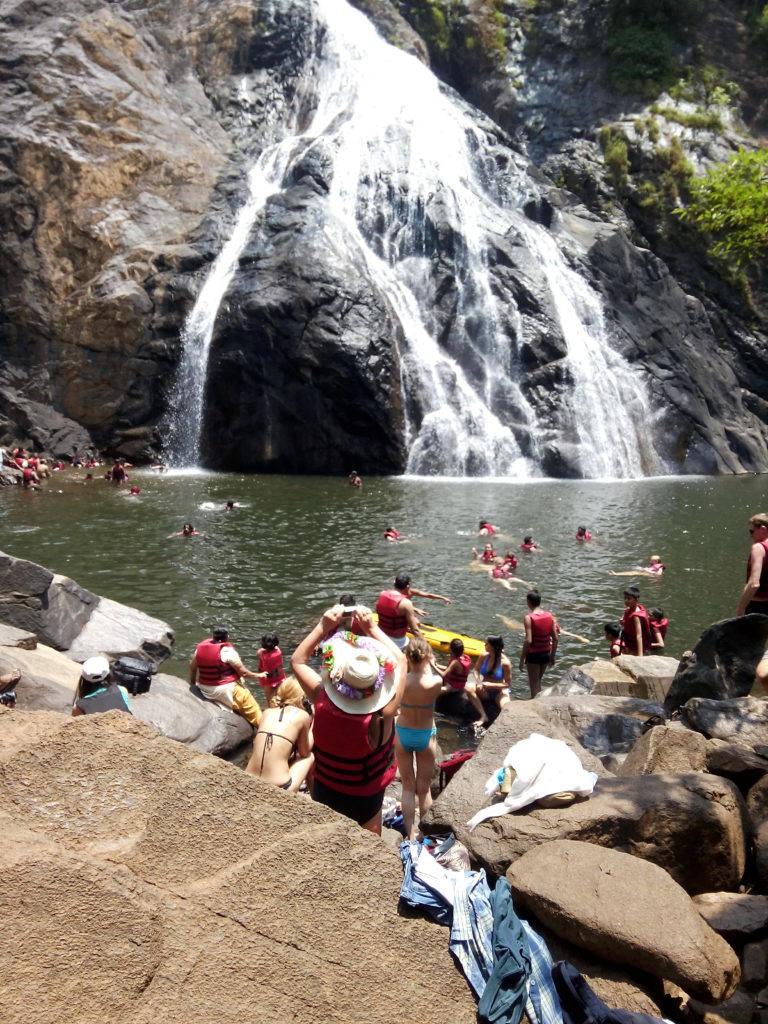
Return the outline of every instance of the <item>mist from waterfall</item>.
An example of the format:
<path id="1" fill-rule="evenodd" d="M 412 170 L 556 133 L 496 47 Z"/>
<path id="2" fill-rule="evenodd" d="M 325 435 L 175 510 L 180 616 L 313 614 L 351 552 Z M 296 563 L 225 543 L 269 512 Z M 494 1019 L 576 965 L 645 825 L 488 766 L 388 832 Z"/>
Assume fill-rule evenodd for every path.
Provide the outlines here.
<path id="1" fill-rule="evenodd" d="M 330 244 L 364 264 L 373 283 L 386 296 L 402 326 L 404 339 L 399 351 L 409 474 L 532 478 L 541 475 L 539 440 L 545 429 L 517 381 L 514 369 L 524 337 L 524 317 L 494 296 L 489 269 L 491 237 L 519 236 L 545 279 L 568 353 L 566 363 L 573 385 L 557 420 L 572 427 L 568 441 L 578 448 L 578 468 L 585 477 L 635 477 L 662 470 L 647 439 L 650 408 L 642 380 L 608 344 L 599 298 L 565 262 L 550 231 L 526 219 L 518 201 L 494 199 L 482 166 L 483 134 L 459 105 L 441 93 L 438 81 L 420 62 L 384 42 L 367 19 L 343 0 L 314 0 L 322 28 L 315 33 L 316 48 L 304 71 L 304 88 L 314 92 L 311 122 L 263 151 L 248 177 L 248 194 L 230 237 L 210 270 L 183 330 L 183 353 L 174 390 L 167 456 L 174 465 L 198 463 L 209 350 L 219 312 L 244 248 L 267 200 L 289 181 L 291 168 L 316 146 L 333 160 L 324 231 Z M 433 311 L 433 240 L 427 237 L 425 212 L 437 208 L 457 241 L 456 300 L 450 330 L 437 341 Z M 504 194 L 524 195 L 524 172 L 510 162 L 508 174 L 520 176 Z M 449 352 L 470 349 L 473 372 L 469 375 Z"/>

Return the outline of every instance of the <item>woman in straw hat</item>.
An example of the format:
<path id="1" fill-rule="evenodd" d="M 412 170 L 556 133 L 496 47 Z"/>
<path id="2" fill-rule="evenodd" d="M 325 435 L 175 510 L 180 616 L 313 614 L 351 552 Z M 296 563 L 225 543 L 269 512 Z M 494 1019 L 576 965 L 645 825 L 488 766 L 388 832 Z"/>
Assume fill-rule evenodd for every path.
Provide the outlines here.
<path id="1" fill-rule="evenodd" d="M 340 604 L 328 609 L 314 628 L 297 647 L 292 659 L 292 668 L 305 693 L 315 706 L 313 731 L 315 756 L 313 799 L 354 820 L 362 827 L 381 835 L 381 811 L 385 789 L 395 776 L 393 723 L 404 689 L 406 664 L 404 656 L 375 623 L 369 609 L 357 607 L 356 617 L 362 636 L 344 630 L 344 606 Z M 307 663 L 320 642 L 323 666 L 320 674 Z"/>
<path id="2" fill-rule="evenodd" d="M 311 717 L 303 707 L 303 692 L 296 679 L 284 679 L 275 690 L 274 698 L 277 705 L 263 711 L 258 730 L 254 738 L 252 753 L 246 771 L 251 774 L 288 791 L 296 792 L 305 780 L 314 761 L 311 751 L 313 742 Z"/>

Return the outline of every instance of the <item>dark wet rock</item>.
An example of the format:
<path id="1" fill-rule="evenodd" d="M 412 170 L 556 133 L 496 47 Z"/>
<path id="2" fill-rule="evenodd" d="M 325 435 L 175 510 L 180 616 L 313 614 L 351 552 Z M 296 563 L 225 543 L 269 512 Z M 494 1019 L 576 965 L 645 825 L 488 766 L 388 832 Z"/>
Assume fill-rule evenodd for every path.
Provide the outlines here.
<path id="1" fill-rule="evenodd" d="M 728 700 L 713 700 L 696 697 L 689 699 L 680 710 L 681 719 L 690 728 L 698 731 L 709 737 L 728 741 L 737 739 L 739 743 L 750 746 L 765 745 L 768 741 L 768 702 L 760 698 L 746 697 Z"/>
<path id="2" fill-rule="evenodd" d="M 692 698 L 706 698 L 710 701 L 744 697 L 751 692 L 754 683 L 755 669 L 768 643 L 768 616 L 747 615 L 714 623 L 704 631 L 692 652 L 683 658 L 664 702 L 665 711 L 668 715 Z M 726 740 L 730 736 L 720 736 Z"/>

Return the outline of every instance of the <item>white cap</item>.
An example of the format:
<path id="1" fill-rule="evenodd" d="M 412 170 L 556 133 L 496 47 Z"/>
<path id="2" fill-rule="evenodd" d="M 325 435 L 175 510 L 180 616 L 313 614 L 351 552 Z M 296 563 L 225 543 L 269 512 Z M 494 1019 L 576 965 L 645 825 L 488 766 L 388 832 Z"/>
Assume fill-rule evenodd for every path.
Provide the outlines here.
<path id="1" fill-rule="evenodd" d="M 82 678 L 89 682 L 101 682 L 109 677 L 110 667 L 108 659 L 103 656 L 95 656 L 88 659 L 83 663 L 81 672 Z"/>

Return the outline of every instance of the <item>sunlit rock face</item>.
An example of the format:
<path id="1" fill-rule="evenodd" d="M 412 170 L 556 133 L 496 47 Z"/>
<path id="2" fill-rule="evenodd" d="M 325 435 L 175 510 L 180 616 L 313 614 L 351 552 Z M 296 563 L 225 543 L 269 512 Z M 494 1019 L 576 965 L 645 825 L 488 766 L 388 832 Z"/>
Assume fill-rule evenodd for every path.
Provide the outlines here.
<path id="1" fill-rule="evenodd" d="M 682 289 L 663 261 L 631 244 L 625 227 L 600 218 L 528 165 L 526 133 L 482 95 L 497 124 L 430 78 L 424 44 L 388 3 L 357 0 L 399 51 L 372 40 L 370 24 L 340 0 L 182 0 L 152 3 L 76 0 L 66 6 L 0 1 L 5 89 L 0 108 L 3 201 L 0 205 L 0 339 L 0 441 L 24 440 L 67 453 L 89 440 L 137 460 L 161 456 L 228 469 L 304 472 L 377 471 L 471 475 L 638 476 L 667 472 L 768 470 L 759 333 L 731 326 L 753 354 L 746 389 L 743 355 L 724 346 L 722 322 Z M 241 230 L 225 269 L 219 259 Z M 497 123 L 515 129 L 515 146 Z"/>

